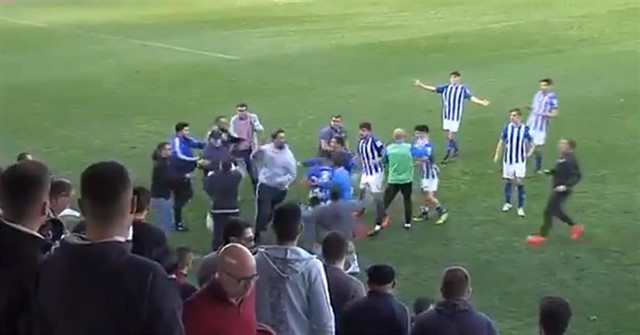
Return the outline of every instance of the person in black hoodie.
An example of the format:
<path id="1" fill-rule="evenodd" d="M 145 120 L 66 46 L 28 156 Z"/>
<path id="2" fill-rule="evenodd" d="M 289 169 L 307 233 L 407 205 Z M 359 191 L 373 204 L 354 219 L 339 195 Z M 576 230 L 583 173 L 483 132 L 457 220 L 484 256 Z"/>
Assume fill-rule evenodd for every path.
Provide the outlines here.
<path id="1" fill-rule="evenodd" d="M 231 217 L 238 216 L 239 212 L 238 196 L 238 192 L 242 176 L 241 172 L 233 168 L 232 160 L 228 159 L 220 163 L 220 170 L 217 172 L 212 172 L 205 178 L 205 190 L 211 199 L 212 203 L 211 214 L 214 224 L 212 244 L 212 251 L 217 250 L 222 244 L 222 233 L 227 223 Z"/>
<path id="2" fill-rule="evenodd" d="M 145 258 L 132 254 L 126 240 L 135 211 L 136 200 L 133 194 L 133 184 L 128 170 L 120 163 L 110 161 L 91 164 L 81 175 L 79 206 L 85 219 L 86 236 L 74 234 L 67 236 L 42 264 L 37 283 L 37 315 L 40 334 L 89 334 L 93 335 L 110 334 L 130 334 L 179 335 L 184 333 L 181 321 L 181 302 L 164 269 L 158 264 Z"/>
<path id="3" fill-rule="evenodd" d="M 437 303 L 434 308 L 419 315 L 416 319 L 411 331 L 410 335 L 428 335 L 432 334 L 447 335 L 497 335 L 496 329 L 492 320 L 483 313 L 475 311 L 468 301 L 471 293 L 471 279 L 467 270 L 463 267 L 455 266 L 446 269 L 442 281 L 440 290 L 443 300 Z"/>
<path id="4" fill-rule="evenodd" d="M 24 161 L 8 167 L 0 177 L 0 205 L 3 214 L 0 220 L 0 334 L 33 334 L 31 327 L 33 323 L 32 304 L 37 270 L 43 256 L 42 251 L 48 242 L 37 232 L 47 217 L 48 209 L 49 177 L 49 170 L 44 164 L 34 161 Z"/>
<path id="5" fill-rule="evenodd" d="M 131 253 L 141 256 L 154 261 L 161 265 L 166 269 L 171 266 L 172 261 L 171 256 L 171 250 L 167 241 L 166 234 L 159 228 L 145 221 L 149 211 L 150 197 L 150 191 L 141 185 L 134 188 L 134 195 L 136 199 L 136 209 L 133 220 L 132 228 Z"/>
<path id="6" fill-rule="evenodd" d="M 169 142 L 159 142 L 152 155 L 153 165 L 151 187 L 150 186 L 151 200 L 150 204 L 153 215 L 159 222 L 163 230 L 168 233 L 174 230 L 174 216 L 171 195 L 174 184 L 181 182 L 184 175 L 176 174 L 170 166 L 171 147 Z"/>

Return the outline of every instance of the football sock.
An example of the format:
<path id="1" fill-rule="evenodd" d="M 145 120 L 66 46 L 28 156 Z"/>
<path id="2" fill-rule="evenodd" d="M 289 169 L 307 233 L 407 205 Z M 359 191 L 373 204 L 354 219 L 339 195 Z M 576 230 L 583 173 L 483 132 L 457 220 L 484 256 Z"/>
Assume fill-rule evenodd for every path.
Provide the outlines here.
<path id="1" fill-rule="evenodd" d="M 456 140 L 455 139 L 451 139 L 452 147 L 453 153 L 457 153 L 458 151 L 458 144 Z"/>
<path id="2" fill-rule="evenodd" d="M 537 171 L 541 171 L 542 169 L 542 154 L 537 152 L 535 154 L 535 170 Z"/>
<path id="3" fill-rule="evenodd" d="M 386 214 L 385 207 L 383 201 L 380 197 L 375 197 L 374 199 L 376 210 L 376 221 L 378 224 L 383 222 L 382 221 L 383 219 Z"/>
<path id="4" fill-rule="evenodd" d="M 524 185 L 519 185 L 517 186 L 518 196 L 518 208 L 522 208 L 524 206 L 525 196 L 525 189 Z"/>
<path id="5" fill-rule="evenodd" d="M 510 181 L 506 181 L 505 184 L 504 189 L 505 203 L 511 204 L 512 188 L 512 184 Z"/>

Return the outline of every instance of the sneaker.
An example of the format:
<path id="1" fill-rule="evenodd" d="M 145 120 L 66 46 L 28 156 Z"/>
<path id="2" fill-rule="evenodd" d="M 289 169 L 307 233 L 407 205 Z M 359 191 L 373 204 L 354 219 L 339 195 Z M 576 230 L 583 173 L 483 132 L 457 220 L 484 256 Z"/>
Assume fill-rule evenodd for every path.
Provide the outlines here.
<path id="1" fill-rule="evenodd" d="M 576 224 L 571 227 L 571 237 L 573 240 L 577 240 L 583 232 L 584 230 L 584 226 L 580 224 Z"/>
<path id="2" fill-rule="evenodd" d="M 526 240 L 529 245 L 535 246 L 543 244 L 546 240 L 546 238 L 542 236 L 538 235 L 529 235 Z"/>
<path id="3" fill-rule="evenodd" d="M 520 217 L 525 217 L 525 213 L 523 208 L 519 207 L 521 208 L 517 208 L 517 215 Z"/>
<path id="4" fill-rule="evenodd" d="M 181 223 L 177 223 L 175 226 L 175 231 L 180 232 L 185 232 L 189 231 L 189 229 Z"/>
<path id="5" fill-rule="evenodd" d="M 512 207 L 512 205 L 508 203 L 505 203 L 502 208 L 502 212 L 508 212 Z"/>
<path id="6" fill-rule="evenodd" d="M 382 230 L 383 229 L 382 226 L 378 225 L 376 225 L 373 230 L 369 231 L 367 234 L 368 237 L 372 237 L 378 235 Z"/>
<path id="7" fill-rule="evenodd" d="M 411 229 L 412 226 L 411 223 L 405 223 L 403 227 L 405 227 L 403 228 L 407 230 Z"/>
<path id="8" fill-rule="evenodd" d="M 449 212 L 448 211 L 444 211 L 440 216 L 438 220 L 437 220 L 435 224 L 438 225 L 440 225 L 446 222 L 448 218 L 449 214 Z"/>
<path id="9" fill-rule="evenodd" d="M 427 221 L 428 219 L 428 213 L 424 213 L 424 212 L 413 217 L 413 221 L 416 222 L 420 222 Z"/>

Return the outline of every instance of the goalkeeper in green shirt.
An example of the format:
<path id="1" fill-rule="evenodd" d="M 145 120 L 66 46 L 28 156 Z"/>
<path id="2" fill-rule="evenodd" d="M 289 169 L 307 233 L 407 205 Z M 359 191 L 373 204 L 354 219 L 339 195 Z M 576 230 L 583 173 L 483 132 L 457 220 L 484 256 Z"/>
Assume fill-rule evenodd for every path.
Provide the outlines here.
<path id="1" fill-rule="evenodd" d="M 385 150 L 384 160 L 387 172 L 387 185 L 384 191 L 383 200 L 385 211 L 399 192 L 402 194 L 404 206 L 404 216 L 405 218 L 404 229 L 410 229 L 412 220 L 412 186 L 414 175 L 414 169 L 415 163 L 411 151 L 412 144 L 407 142 L 407 134 L 405 130 L 399 128 L 394 130 L 393 135 L 394 142 L 388 145 Z M 377 235 L 382 229 L 381 225 L 377 224 L 369 234 L 369 236 Z"/>

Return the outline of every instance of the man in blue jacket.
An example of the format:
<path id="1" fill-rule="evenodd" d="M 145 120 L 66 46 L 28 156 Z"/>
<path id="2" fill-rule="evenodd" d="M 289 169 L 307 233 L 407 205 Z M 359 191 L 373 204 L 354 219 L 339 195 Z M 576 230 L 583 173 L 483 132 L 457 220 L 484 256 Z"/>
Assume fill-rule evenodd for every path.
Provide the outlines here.
<path id="1" fill-rule="evenodd" d="M 175 125 L 175 135 L 172 141 L 172 150 L 170 160 L 170 166 L 175 170 L 176 174 L 184 175 L 184 178 L 176 182 L 172 189 L 173 194 L 174 222 L 176 231 L 187 231 L 188 229 L 184 226 L 182 216 L 182 211 L 185 205 L 189 202 L 193 195 L 193 191 L 191 181 L 192 174 L 198 165 L 203 165 L 203 161 L 199 157 L 194 155 L 193 149 L 203 149 L 206 143 L 198 140 L 189 135 L 189 124 L 185 122 L 180 122 Z"/>
<path id="2" fill-rule="evenodd" d="M 434 308 L 418 316 L 412 329 L 410 335 L 426 335 L 430 334 L 453 335 L 497 335 L 496 329 L 492 320 L 484 314 L 475 310 L 468 301 L 471 293 L 471 280 L 468 271 L 462 267 L 458 266 L 446 268 L 440 289 L 443 300 L 437 303 Z"/>

